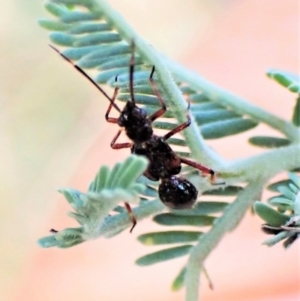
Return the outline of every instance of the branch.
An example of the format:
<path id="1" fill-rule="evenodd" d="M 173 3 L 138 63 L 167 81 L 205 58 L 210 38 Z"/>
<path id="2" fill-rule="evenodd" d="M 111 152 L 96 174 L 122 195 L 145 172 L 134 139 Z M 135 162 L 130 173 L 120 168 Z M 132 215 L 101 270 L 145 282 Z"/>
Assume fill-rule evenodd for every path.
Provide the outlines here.
<path id="1" fill-rule="evenodd" d="M 187 266 L 185 282 L 186 286 L 186 301 L 199 301 L 198 293 L 200 280 L 200 271 L 202 268 L 204 261 L 211 251 L 214 249 L 225 234 L 230 231 L 237 225 L 248 209 L 254 202 L 263 188 L 266 181 L 265 179 L 260 178 L 249 184 L 245 189 L 240 192 L 235 202 L 226 209 L 223 215 L 219 218 L 214 226 L 211 230 L 201 237 L 197 245 L 191 249 L 191 251 Z"/>
<path id="2" fill-rule="evenodd" d="M 232 162 L 226 166 L 226 171 L 222 172 L 222 177 L 226 179 L 227 184 L 229 184 L 226 178 L 227 172 L 230 177 L 230 181 L 236 182 L 237 179 L 234 180 L 234 177 L 238 177 L 239 182 L 244 181 L 249 182 L 254 181 L 258 178 L 270 178 L 274 176 L 281 171 L 292 170 L 300 167 L 300 144 L 294 144 L 289 146 L 283 147 L 268 151 L 258 155 L 244 159 Z"/>
<path id="3" fill-rule="evenodd" d="M 284 134 L 292 141 L 296 142 L 300 142 L 300 137 L 299 128 L 298 128 L 289 122 L 282 119 L 274 115 L 269 113 L 262 109 L 244 100 L 209 82 L 197 74 L 191 71 L 186 69 L 178 64 L 169 60 L 167 62 L 167 66 L 171 72 L 172 72 L 181 80 L 187 82 L 192 85 L 196 89 L 203 91 L 211 100 L 216 102 L 226 107 L 227 106 L 231 107 L 236 112 L 252 117 L 255 121 L 259 122 L 263 122 L 268 125 Z"/>

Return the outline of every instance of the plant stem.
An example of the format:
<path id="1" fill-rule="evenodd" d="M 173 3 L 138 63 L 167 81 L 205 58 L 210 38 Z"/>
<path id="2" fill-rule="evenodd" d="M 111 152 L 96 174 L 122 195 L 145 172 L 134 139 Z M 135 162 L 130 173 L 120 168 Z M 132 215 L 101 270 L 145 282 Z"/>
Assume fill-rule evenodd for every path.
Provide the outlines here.
<path id="1" fill-rule="evenodd" d="M 248 209 L 252 205 L 263 188 L 266 180 L 261 178 L 249 184 L 244 190 L 242 190 L 239 194 L 235 202 L 226 209 L 224 213 L 216 222 L 211 230 L 201 237 L 198 243 L 191 251 L 187 266 L 185 282 L 186 284 L 186 301 L 198 301 L 199 299 L 198 293 L 199 289 L 200 272 L 204 261 L 209 254 L 216 246 L 224 235 L 231 230 L 237 225 Z"/>
<path id="2" fill-rule="evenodd" d="M 282 171 L 291 170 L 299 168 L 300 164 L 300 144 L 296 144 L 284 147 L 283 147 L 268 151 L 258 155 L 245 159 L 235 161 L 227 165 L 225 170 L 222 174 L 226 179 L 226 173 L 238 176 L 238 180 L 241 182 L 245 181 L 250 182 L 262 177 L 266 178 L 270 178 Z M 232 178 L 233 182 L 235 180 Z"/>
<path id="3" fill-rule="evenodd" d="M 187 82 L 191 85 L 196 89 L 201 91 L 207 95 L 211 100 L 216 102 L 226 107 L 231 107 L 235 111 L 241 114 L 250 116 L 254 120 L 258 122 L 262 122 L 281 132 L 286 135 L 287 138 L 294 142 L 300 142 L 300 134 L 299 129 L 290 122 L 284 120 L 244 100 L 209 82 L 195 73 L 170 60 L 166 60 L 166 64 L 170 71 L 175 74 L 178 79 Z"/>

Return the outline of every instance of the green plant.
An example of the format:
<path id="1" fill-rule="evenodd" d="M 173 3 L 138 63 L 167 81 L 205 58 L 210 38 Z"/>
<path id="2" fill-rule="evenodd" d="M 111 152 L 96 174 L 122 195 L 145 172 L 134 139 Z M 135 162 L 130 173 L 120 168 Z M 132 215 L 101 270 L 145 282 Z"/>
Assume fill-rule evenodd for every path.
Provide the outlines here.
<path id="1" fill-rule="evenodd" d="M 262 226 L 263 231 L 274 236 L 263 243 L 267 245 L 271 246 L 285 239 L 284 243 L 284 247 L 287 248 L 300 236 L 300 177 L 293 173 L 289 173 L 289 179 L 277 182 L 270 185 L 267 188 L 272 191 L 280 192 L 282 195 L 271 197 L 268 201 L 271 205 L 276 207 L 277 211 L 265 203 L 257 202 L 254 205 L 255 212 L 267 223 Z"/>
<path id="2" fill-rule="evenodd" d="M 81 0 L 54 0 L 46 3 L 46 8 L 57 19 L 53 20 L 40 20 L 40 25 L 51 31 L 50 38 L 53 43 L 67 48 L 62 53 L 84 69 L 95 69 L 99 71 L 95 79 L 100 84 L 107 84 L 113 87 L 117 84 L 121 88 L 118 99 L 123 102 L 129 99 L 128 80 L 128 66 L 130 50 L 130 43 L 133 39 L 136 45 L 137 63 L 134 83 L 137 103 L 145 108 L 149 114 L 157 109 L 159 104 L 148 84 L 149 72 L 154 64 L 156 69 L 155 79 L 167 103 L 168 111 L 164 116 L 170 121 L 153 123 L 155 129 L 168 129 L 173 128 L 172 118 L 182 124 L 186 119 L 186 101 L 183 95 L 191 101 L 192 125 L 183 132 L 184 139 L 170 139 L 170 144 L 175 148 L 179 146 L 187 146 L 189 151 L 179 152 L 181 156 L 191 156 L 196 160 L 218 171 L 218 177 L 226 182 L 226 188 L 212 186 L 191 169 L 185 168 L 185 175 L 194 181 L 204 195 L 214 196 L 212 201 L 198 202 L 192 210 L 175 211 L 158 214 L 165 209 L 157 197 L 156 184 L 142 177 L 135 182 L 137 176 L 143 172 L 146 164 L 139 160 L 137 173 L 133 167 L 136 157 L 122 164 L 122 169 L 132 175 L 125 186 L 112 180 L 115 170 L 110 173 L 100 172 L 94 183 L 103 181 L 107 186 L 101 185 L 94 191 L 93 184 L 86 195 L 73 190 L 63 190 L 64 195 L 76 211 L 71 215 L 80 223 L 81 228 L 62 231 L 40 240 L 40 244 L 44 247 L 56 246 L 61 247 L 69 247 L 100 235 L 111 236 L 131 226 L 130 218 L 118 203 L 136 198 L 137 193 L 141 194 L 140 202 L 133 210 L 138 221 L 143 217 L 155 215 L 153 219 L 156 223 L 169 226 L 178 225 L 186 225 L 195 226 L 197 231 L 170 231 L 144 234 L 138 238 L 143 244 L 181 244 L 145 256 L 137 260 L 138 265 L 148 265 L 182 256 L 188 255 L 187 263 L 173 283 L 174 290 L 186 286 L 186 301 L 198 300 L 199 275 L 203 268 L 204 261 L 225 234 L 237 226 L 247 210 L 259 199 L 261 193 L 270 179 L 280 172 L 297 169 L 300 165 L 300 137 L 299 133 L 300 117 L 300 87 L 299 78 L 286 72 L 274 70 L 268 72 L 269 76 L 298 96 L 291 122 L 273 115 L 215 86 L 193 73 L 157 53 L 153 47 L 148 45 L 105 1 Z M 272 137 L 260 136 L 252 137 L 248 142 L 258 146 L 270 149 L 258 155 L 234 162 L 228 162 L 208 147 L 205 140 L 221 138 L 249 130 L 259 123 L 264 123 L 276 130 L 285 137 Z M 269 224 L 269 216 L 273 214 L 270 210 L 264 215 L 260 207 L 262 203 L 256 203 L 255 210 Z M 210 230 L 204 233 L 198 229 L 203 226 L 210 226 Z M 121 213 L 111 216 L 107 215 L 113 209 Z M 294 211 L 290 207 L 285 209 L 293 215 Z M 275 225 L 280 228 L 288 220 Z M 106 207 L 108 199 L 113 201 Z M 118 74 L 118 84 L 114 79 Z M 228 196 L 233 200 L 229 203 Z"/>

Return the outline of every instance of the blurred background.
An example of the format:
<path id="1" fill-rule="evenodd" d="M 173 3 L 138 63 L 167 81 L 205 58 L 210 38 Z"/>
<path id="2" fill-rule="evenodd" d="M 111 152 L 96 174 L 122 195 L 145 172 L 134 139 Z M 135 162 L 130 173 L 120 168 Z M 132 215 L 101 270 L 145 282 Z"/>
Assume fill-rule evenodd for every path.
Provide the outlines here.
<path id="1" fill-rule="evenodd" d="M 1 165 L 0 182 L 1 199 L 0 300 L 24 300 L 36 301 L 45 300 L 124 300 L 184 300 L 184 291 L 174 293 L 170 291 L 170 284 L 185 262 L 185 258 L 155 266 L 143 268 L 134 265 L 135 259 L 155 249 L 137 243 L 135 236 L 159 228 L 149 220 L 140 222 L 131 236 L 127 231 L 111 240 L 99 239 L 67 250 L 55 249 L 42 249 L 36 244 L 37 239 L 48 234 L 49 229 L 77 226 L 66 214 L 70 209 L 65 200 L 55 190 L 60 187 L 73 187 L 84 191 L 102 164 L 112 165 L 128 156 L 128 151 L 112 151 L 109 144 L 116 131 L 116 126 L 105 122 L 104 115 L 108 104 L 94 88 L 48 47 L 48 33 L 37 25 L 37 18 L 50 17 L 43 7 L 43 1 L 29 1 L 16 0 L 2 2 L 0 14 L 0 32 L 1 36 L 0 53 L 0 143 Z M 294 102 L 294 96 L 265 76 L 265 72 L 272 67 L 299 73 L 299 12 L 297 0 L 226 0 L 204 1 L 156 0 L 124 1 L 109 1 L 141 35 L 160 51 L 175 60 L 192 69 L 216 84 L 284 118 L 290 119 Z M 234 232 L 227 235 L 207 260 L 206 266 L 215 285 L 215 291 L 209 291 L 206 279 L 202 281 L 201 296 L 204 301 L 222 300 L 293 301 L 300 300 L 300 246 L 298 241 L 287 251 L 280 245 L 270 248 L 260 245 L 267 238 L 260 230 L 261 221 L 249 213 Z M 273 132 L 266 127 L 261 125 L 249 133 L 236 136 L 232 139 L 208 142 L 227 159 L 242 158 L 263 151 L 247 145 L 247 138 L 252 135 L 267 135 Z"/>

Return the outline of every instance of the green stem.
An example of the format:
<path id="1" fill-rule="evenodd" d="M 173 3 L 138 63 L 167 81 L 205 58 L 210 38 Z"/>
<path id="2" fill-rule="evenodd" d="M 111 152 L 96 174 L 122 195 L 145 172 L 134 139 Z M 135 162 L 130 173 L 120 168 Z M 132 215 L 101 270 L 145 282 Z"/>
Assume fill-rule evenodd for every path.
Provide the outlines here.
<path id="1" fill-rule="evenodd" d="M 240 192 L 235 202 L 231 205 L 228 208 L 224 213 L 217 221 L 212 229 L 201 237 L 198 243 L 191 251 L 187 266 L 185 282 L 186 284 L 186 301 L 198 301 L 199 299 L 198 293 L 199 289 L 200 272 L 204 261 L 213 249 L 214 249 L 225 234 L 230 231 L 237 225 L 248 209 L 252 205 L 263 188 L 263 184 L 267 181 L 261 178 L 248 185 L 244 190 Z"/>
<path id="2" fill-rule="evenodd" d="M 237 180 L 240 182 L 243 181 L 249 182 L 254 181 L 258 178 L 270 178 L 282 171 L 290 170 L 294 169 L 299 168 L 300 164 L 300 144 L 296 144 L 288 146 L 279 148 L 272 150 L 266 152 L 249 158 L 236 161 L 228 164 L 225 169 L 222 173 L 222 177 L 226 178 L 226 183 L 230 185 L 229 181 L 237 182 Z M 230 175 L 227 182 L 226 174 Z M 233 178 L 235 174 L 238 179 Z"/>
<path id="3" fill-rule="evenodd" d="M 226 107 L 231 107 L 235 111 L 241 114 L 250 116 L 253 120 L 267 124 L 273 128 L 281 132 L 287 136 L 291 141 L 296 142 L 300 142 L 300 137 L 299 128 L 298 128 L 289 122 L 282 119 L 244 100 L 209 82 L 195 73 L 191 71 L 186 69 L 178 64 L 169 60 L 166 61 L 167 66 L 171 72 L 175 74 L 178 79 L 182 81 L 187 82 L 195 88 L 195 89 L 200 90 L 208 96 L 211 100 L 216 102 Z"/>

